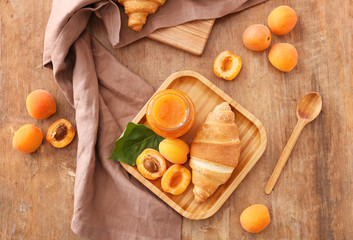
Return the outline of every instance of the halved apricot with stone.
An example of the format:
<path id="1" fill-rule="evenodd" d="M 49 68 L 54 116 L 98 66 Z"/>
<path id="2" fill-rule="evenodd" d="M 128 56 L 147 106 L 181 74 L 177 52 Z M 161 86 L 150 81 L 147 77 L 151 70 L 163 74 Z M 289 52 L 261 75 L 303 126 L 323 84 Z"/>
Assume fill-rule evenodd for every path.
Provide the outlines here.
<path id="1" fill-rule="evenodd" d="M 30 123 L 19 128 L 15 133 L 13 139 L 13 147 L 17 150 L 21 152 L 28 153 L 34 152 L 37 148 L 38 149 L 42 142 L 43 136 L 42 130 L 31 124 Z"/>
<path id="2" fill-rule="evenodd" d="M 298 58 L 298 56 L 296 48 L 292 45 L 288 43 L 278 43 L 274 45 L 273 45 L 268 55 L 269 60 L 273 66 L 282 71 L 287 72 L 291 71 L 297 64 Z"/>
<path id="3" fill-rule="evenodd" d="M 26 101 L 26 105 L 28 112 L 33 118 L 38 119 L 43 119 L 47 118 L 56 112 L 56 103 L 52 95 L 48 92 L 44 90 L 39 89 L 31 92 L 27 97 Z"/>
<path id="4" fill-rule="evenodd" d="M 262 231 L 269 225 L 270 221 L 270 215 L 268 209 L 265 205 L 260 204 L 256 204 L 251 206 L 250 206 L 241 213 L 240 220 L 241 225 L 245 231 L 252 233 L 257 233 Z"/>
<path id="5" fill-rule="evenodd" d="M 214 62 L 214 72 L 217 76 L 222 78 L 226 80 L 232 80 L 237 76 L 240 71 L 242 66 L 242 62 L 240 57 L 229 51 L 222 51 L 216 58 Z"/>
<path id="6" fill-rule="evenodd" d="M 75 131 L 73 127 L 70 122 L 64 119 L 59 119 L 50 126 L 47 133 L 46 138 L 54 147 L 58 148 L 62 148 L 68 145 L 73 139 L 75 135 Z"/>
<path id="7" fill-rule="evenodd" d="M 255 24 L 250 26 L 244 31 L 243 36 L 243 42 L 246 47 L 251 50 L 256 51 L 261 51 L 266 49 L 270 46 L 271 42 L 271 33 L 269 29 L 269 28 L 264 25 L 260 24 Z"/>
<path id="8" fill-rule="evenodd" d="M 147 148 L 139 155 L 136 161 L 136 164 L 139 171 L 145 178 L 152 180 L 154 180 L 162 176 L 166 171 L 166 163 L 164 157 L 157 151 L 153 149 L 149 148 Z"/>
<path id="9" fill-rule="evenodd" d="M 277 35 L 284 35 L 290 32 L 295 26 L 297 22 L 297 15 L 295 11 L 295 10 L 288 6 L 284 5 L 283 5 L 276 8 L 269 14 L 268 19 L 268 25 L 272 32 Z"/>
<path id="10" fill-rule="evenodd" d="M 185 167 L 179 164 L 175 164 L 168 168 L 164 175 L 163 174 L 161 185 L 163 190 L 174 195 L 179 195 L 183 193 L 187 188 L 189 186 L 191 179 L 191 174 L 189 170 Z"/>
<path id="11" fill-rule="evenodd" d="M 189 146 L 183 140 L 176 138 L 167 138 L 163 140 L 162 140 L 159 145 L 159 151 L 169 162 L 173 163 L 184 164 L 187 160 L 187 156 L 189 152 Z"/>

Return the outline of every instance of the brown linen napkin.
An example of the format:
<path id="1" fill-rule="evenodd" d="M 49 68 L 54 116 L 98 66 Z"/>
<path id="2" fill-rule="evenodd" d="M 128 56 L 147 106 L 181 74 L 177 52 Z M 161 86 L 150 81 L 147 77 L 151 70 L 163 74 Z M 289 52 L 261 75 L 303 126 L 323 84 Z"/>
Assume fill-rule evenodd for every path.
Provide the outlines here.
<path id="1" fill-rule="evenodd" d="M 166 4 L 154 15 L 150 16 L 146 24 L 140 33 L 133 32 L 127 28 L 127 19 L 121 8 L 111 1 L 85 0 L 53 0 L 51 15 L 47 26 L 44 47 L 44 65 L 53 69 L 54 78 L 69 102 L 76 110 L 76 120 L 78 140 L 77 165 L 74 194 L 74 211 L 72 223 L 72 230 L 79 235 L 92 239 L 179 239 L 181 235 L 181 217 L 125 171 L 117 161 L 107 160 L 114 146 L 114 142 L 120 135 L 127 124 L 145 103 L 153 93 L 153 89 L 147 83 L 124 67 L 95 39 L 90 36 L 90 31 L 87 24 L 92 12 L 102 17 L 112 45 L 119 48 L 146 35 L 159 28 L 175 25 L 193 20 L 215 18 L 238 11 L 265 0 L 225 0 L 221 1 L 205 0 L 167 0 Z"/>

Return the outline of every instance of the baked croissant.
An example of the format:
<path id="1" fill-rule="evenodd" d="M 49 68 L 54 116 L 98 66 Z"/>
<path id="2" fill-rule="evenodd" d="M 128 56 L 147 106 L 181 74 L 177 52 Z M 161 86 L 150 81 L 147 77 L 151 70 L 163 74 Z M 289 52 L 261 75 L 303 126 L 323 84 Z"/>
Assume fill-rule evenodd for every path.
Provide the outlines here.
<path id="1" fill-rule="evenodd" d="M 228 103 L 225 102 L 215 107 L 213 111 L 209 113 L 205 122 L 199 128 L 191 145 L 189 166 L 192 168 L 192 181 L 194 185 L 193 192 L 195 196 L 195 201 L 200 203 L 204 201 L 216 191 L 218 187 L 227 181 L 238 164 L 238 160 L 240 155 L 241 147 L 238 128 L 235 122 L 235 116 Z"/>
<path id="2" fill-rule="evenodd" d="M 141 30 L 143 26 L 146 22 L 147 16 L 150 14 L 154 14 L 158 7 L 164 4 L 165 0 L 118 0 L 119 3 L 124 6 L 125 12 L 127 14 L 128 18 L 128 25 L 132 30 L 137 32 L 141 31 Z"/>

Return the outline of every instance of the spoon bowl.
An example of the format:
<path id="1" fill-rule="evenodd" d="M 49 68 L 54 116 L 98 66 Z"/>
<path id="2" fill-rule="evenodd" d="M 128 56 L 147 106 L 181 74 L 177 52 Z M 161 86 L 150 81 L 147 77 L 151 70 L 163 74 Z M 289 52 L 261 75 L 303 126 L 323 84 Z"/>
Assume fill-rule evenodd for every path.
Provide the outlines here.
<path id="1" fill-rule="evenodd" d="M 313 121 L 319 114 L 321 112 L 322 106 L 322 99 L 320 95 L 318 93 L 314 92 L 310 92 L 306 94 L 306 95 L 302 97 L 298 103 L 297 108 L 297 117 L 306 121 L 309 122 Z"/>

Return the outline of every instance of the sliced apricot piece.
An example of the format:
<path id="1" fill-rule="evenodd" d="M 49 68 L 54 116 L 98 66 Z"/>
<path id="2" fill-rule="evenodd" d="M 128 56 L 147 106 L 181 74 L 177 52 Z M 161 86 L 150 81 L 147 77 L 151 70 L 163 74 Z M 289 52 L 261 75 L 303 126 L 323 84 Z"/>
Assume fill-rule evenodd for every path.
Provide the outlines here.
<path id="1" fill-rule="evenodd" d="M 17 150 L 21 152 L 28 153 L 34 152 L 37 148 L 38 149 L 42 142 L 43 136 L 42 130 L 31 124 L 30 123 L 19 128 L 15 133 L 13 139 L 13 147 Z"/>
<path id="2" fill-rule="evenodd" d="M 73 139 L 75 135 L 75 131 L 73 127 L 70 122 L 65 119 L 60 119 L 56 121 L 49 127 L 46 137 L 47 141 L 49 141 L 54 147 L 58 148 L 62 148 L 68 145 Z"/>
<path id="3" fill-rule="evenodd" d="M 240 71 L 242 66 L 242 62 L 240 57 L 229 51 L 222 51 L 216 58 L 214 62 L 214 72 L 217 76 L 222 78 L 226 80 L 232 80 L 237 76 Z"/>
<path id="4" fill-rule="evenodd" d="M 186 190 L 190 183 L 191 179 L 191 174 L 189 170 L 185 167 L 182 165 L 178 164 L 174 164 L 169 168 L 167 170 L 163 175 L 161 185 L 163 190 L 174 195 L 179 195 L 183 193 Z"/>
<path id="5" fill-rule="evenodd" d="M 47 118 L 56 112 L 56 103 L 52 95 L 48 92 L 44 90 L 39 89 L 33 91 L 27 96 L 26 101 L 26 105 L 28 112 L 33 118 L 38 119 L 43 119 Z"/>
<path id="6" fill-rule="evenodd" d="M 152 180 L 154 180 L 160 177 L 165 173 L 166 169 L 166 162 L 163 156 L 157 151 L 153 149 L 149 148 L 147 148 L 139 155 L 136 161 L 136 164 L 139 171 L 145 178 Z"/>
<path id="7" fill-rule="evenodd" d="M 241 214 L 240 219 L 241 225 L 245 231 L 252 233 L 258 233 L 262 231 L 267 227 L 270 222 L 270 215 L 268 209 L 265 205 L 260 204 L 256 204 L 251 206 L 250 206 L 244 210 Z"/>
<path id="8" fill-rule="evenodd" d="M 189 152 L 189 147 L 186 142 L 180 139 L 176 138 L 167 138 L 163 140 L 162 140 L 159 145 L 159 151 L 169 162 L 173 163 L 184 164 L 187 160 L 187 156 Z"/>

